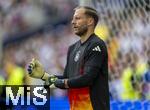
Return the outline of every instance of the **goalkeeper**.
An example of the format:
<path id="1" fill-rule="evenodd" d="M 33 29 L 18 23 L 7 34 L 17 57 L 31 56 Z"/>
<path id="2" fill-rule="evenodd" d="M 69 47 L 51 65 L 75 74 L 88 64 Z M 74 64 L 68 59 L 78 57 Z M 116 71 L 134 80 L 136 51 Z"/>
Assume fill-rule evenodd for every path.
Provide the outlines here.
<path id="1" fill-rule="evenodd" d="M 57 87 L 63 89 L 68 89 L 68 92 L 70 104 L 70 110 L 108 110 L 110 109 L 109 104 L 109 99 L 108 78 L 108 58 L 107 49 L 105 43 L 100 39 L 94 33 L 95 28 L 98 22 L 98 14 L 96 10 L 92 8 L 85 6 L 81 6 L 76 8 L 75 7 L 75 12 L 73 16 L 72 22 L 73 30 L 74 28 L 74 33 L 80 37 L 80 40 L 78 41 L 74 44 L 70 46 L 68 51 L 67 58 L 67 63 L 64 72 L 62 76 L 51 76 L 47 73 L 44 70 L 42 66 L 38 60 L 34 59 L 31 62 L 28 67 L 28 71 L 30 76 L 32 77 L 41 79 L 46 81 L 49 85 L 53 84 Z"/>

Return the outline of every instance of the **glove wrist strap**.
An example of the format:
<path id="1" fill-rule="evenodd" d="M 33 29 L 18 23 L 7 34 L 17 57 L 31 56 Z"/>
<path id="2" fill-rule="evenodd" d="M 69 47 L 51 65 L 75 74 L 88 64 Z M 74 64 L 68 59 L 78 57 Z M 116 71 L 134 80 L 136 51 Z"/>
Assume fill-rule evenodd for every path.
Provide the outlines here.
<path id="1" fill-rule="evenodd" d="M 44 73 L 41 78 L 41 79 L 45 81 L 46 80 L 48 79 L 50 75 L 48 73 L 44 72 Z"/>

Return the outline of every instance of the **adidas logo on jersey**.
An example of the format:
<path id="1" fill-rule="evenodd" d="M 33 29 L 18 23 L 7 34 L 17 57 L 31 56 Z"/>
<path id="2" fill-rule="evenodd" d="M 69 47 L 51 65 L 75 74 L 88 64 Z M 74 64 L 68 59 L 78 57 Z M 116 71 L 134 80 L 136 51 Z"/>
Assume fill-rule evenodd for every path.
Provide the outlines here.
<path id="1" fill-rule="evenodd" d="M 97 51 L 101 52 L 101 50 L 99 46 L 97 46 L 92 49 L 93 51 Z"/>

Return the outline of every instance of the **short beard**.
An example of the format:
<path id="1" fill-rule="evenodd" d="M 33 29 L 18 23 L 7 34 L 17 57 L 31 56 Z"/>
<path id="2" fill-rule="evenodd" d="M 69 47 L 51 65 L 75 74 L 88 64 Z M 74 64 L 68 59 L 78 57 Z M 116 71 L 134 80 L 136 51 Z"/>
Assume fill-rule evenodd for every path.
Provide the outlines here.
<path id="1" fill-rule="evenodd" d="M 75 33 L 77 35 L 80 37 L 86 34 L 88 30 L 87 26 L 86 25 L 81 27 L 79 32 Z"/>

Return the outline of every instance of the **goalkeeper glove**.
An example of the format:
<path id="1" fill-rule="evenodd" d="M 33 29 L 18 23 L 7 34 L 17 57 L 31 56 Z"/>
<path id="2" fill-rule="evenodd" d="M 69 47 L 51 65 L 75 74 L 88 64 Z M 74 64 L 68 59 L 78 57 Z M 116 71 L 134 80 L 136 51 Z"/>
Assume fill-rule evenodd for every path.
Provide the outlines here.
<path id="1" fill-rule="evenodd" d="M 44 85 L 49 87 L 50 86 L 58 79 L 55 75 L 50 75 L 48 79 L 46 80 Z"/>
<path id="2" fill-rule="evenodd" d="M 49 79 L 48 78 L 51 76 L 47 73 L 46 73 L 41 63 L 36 59 L 32 59 L 32 60 L 29 65 L 27 69 L 28 71 L 29 76 L 35 78 L 45 80 L 45 81 Z"/>
<path id="3" fill-rule="evenodd" d="M 47 73 L 45 71 L 42 65 L 38 60 L 34 59 L 33 58 L 29 65 L 27 71 L 28 69 L 28 72 L 29 76 L 34 78 L 41 79 L 45 81 L 45 85 L 48 86 L 52 85 L 54 83 L 55 86 L 59 88 L 66 89 L 64 88 L 69 88 L 67 83 L 67 79 L 58 79 L 56 76 L 52 75 L 51 76 Z"/>

